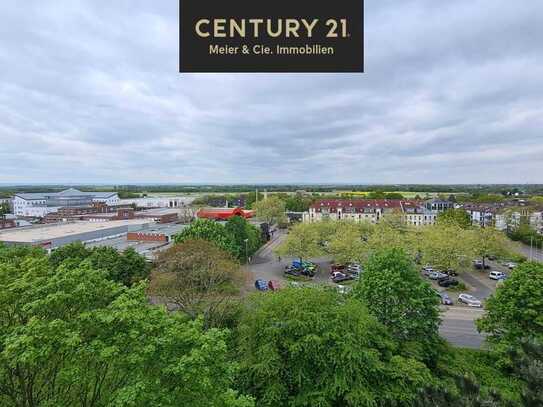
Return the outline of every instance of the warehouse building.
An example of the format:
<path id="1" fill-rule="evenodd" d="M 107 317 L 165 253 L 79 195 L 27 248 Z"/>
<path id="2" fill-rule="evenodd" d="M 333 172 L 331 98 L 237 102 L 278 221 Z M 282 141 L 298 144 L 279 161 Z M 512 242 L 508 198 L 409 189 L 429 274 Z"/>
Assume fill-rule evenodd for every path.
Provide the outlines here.
<path id="1" fill-rule="evenodd" d="M 149 219 L 132 219 L 130 220 L 119 220 L 107 222 L 74 222 L 24 228 L 8 229 L 0 232 L 0 242 L 17 245 L 29 245 L 42 247 L 47 250 L 53 250 L 59 247 L 75 242 L 89 243 L 103 241 L 119 237 L 124 237 L 127 233 L 151 229 L 155 223 Z"/>

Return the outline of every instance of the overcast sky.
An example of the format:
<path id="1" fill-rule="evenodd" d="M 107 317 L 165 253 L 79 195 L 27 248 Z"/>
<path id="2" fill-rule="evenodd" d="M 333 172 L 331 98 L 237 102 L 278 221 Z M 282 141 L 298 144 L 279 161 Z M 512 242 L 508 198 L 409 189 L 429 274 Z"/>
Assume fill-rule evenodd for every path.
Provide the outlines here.
<path id="1" fill-rule="evenodd" d="M 1 0 L 0 11 L 0 182 L 101 183 L 174 182 L 187 183 L 329 182 L 380 183 L 543 183 L 543 1 L 479 0 L 421 1 L 366 0 L 365 74 L 178 74 L 178 0 L 143 1 L 129 0 Z"/>

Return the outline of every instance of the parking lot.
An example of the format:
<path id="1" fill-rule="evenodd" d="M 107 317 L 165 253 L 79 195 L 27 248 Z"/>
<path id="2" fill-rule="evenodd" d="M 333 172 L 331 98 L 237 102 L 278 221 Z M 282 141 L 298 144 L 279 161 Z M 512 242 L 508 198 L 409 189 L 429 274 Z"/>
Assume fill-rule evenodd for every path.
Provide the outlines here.
<path id="1" fill-rule="evenodd" d="M 460 291 L 446 290 L 454 302 L 454 306 L 441 306 L 442 314 L 442 323 L 440 327 L 440 332 L 442 336 L 454 345 L 473 348 L 479 348 L 484 346 L 484 336 L 477 331 L 475 321 L 484 314 L 484 309 L 473 308 L 457 302 L 458 293 L 465 292 L 476 297 L 484 302 L 496 289 L 496 282 L 488 277 L 489 271 L 493 270 L 502 271 L 507 274 L 511 272 L 508 268 L 496 262 L 489 261 L 490 269 L 484 271 L 472 269 L 455 277 L 466 285 L 466 291 Z M 274 250 L 282 242 L 286 235 L 280 232 L 257 253 L 248 266 L 251 277 L 251 289 L 255 289 L 252 285 L 256 279 L 271 280 L 276 280 L 284 284 L 288 282 L 283 273 L 286 266 L 292 263 L 293 258 L 279 258 L 274 254 Z M 310 259 L 320 266 L 316 276 L 309 281 L 313 283 L 322 283 L 331 284 L 329 271 L 331 263 L 329 258 Z M 445 290 L 434 281 L 429 280 L 435 288 L 441 291 Z"/>

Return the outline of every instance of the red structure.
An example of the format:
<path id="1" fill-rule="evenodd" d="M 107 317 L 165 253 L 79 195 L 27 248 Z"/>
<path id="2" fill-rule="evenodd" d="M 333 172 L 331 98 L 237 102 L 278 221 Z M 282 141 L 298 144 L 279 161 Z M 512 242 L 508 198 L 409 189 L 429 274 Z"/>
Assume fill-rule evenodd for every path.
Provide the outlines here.
<path id="1" fill-rule="evenodd" d="M 246 218 L 250 218 L 254 216 L 254 211 L 244 210 L 238 207 L 239 208 L 214 208 L 200 209 L 197 213 L 197 217 L 201 219 L 223 220 L 227 220 L 235 216 L 238 216 Z"/>

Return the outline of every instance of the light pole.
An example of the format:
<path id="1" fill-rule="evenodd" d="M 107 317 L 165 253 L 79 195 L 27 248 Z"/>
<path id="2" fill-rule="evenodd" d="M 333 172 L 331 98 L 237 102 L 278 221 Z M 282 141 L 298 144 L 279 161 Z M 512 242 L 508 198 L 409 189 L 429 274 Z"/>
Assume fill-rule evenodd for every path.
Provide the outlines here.
<path id="1" fill-rule="evenodd" d="M 247 265 L 248 263 L 248 238 L 246 238 L 245 240 L 244 238 L 245 246 L 246 262 Z"/>

